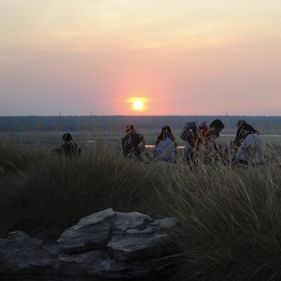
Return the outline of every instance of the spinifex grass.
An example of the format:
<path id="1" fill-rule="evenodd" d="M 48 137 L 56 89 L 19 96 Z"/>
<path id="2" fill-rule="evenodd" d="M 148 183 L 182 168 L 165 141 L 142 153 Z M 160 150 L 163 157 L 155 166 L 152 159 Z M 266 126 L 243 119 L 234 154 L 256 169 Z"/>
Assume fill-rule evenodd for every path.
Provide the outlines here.
<path id="1" fill-rule="evenodd" d="M 0 229 L 3 236 L 9 230 L 22 229 L 34 235 L 59 235 L 64 228 L 75 223 L 81 217 L 102 209 L 111 207 L 117 210 L 134 210 L 145 211 L 145 203 L 146 197 L 151 198 L 151 192 L 153 188 L 153 184 L 148 175 L 150 172 L 146 164 L 135 163 L 134 161 L 125 161 L 116 150 L 104 145 L 97 145 L 91 149 L 83 151 L 82 156 L 78 159 L 67 159 L 52 153 L 47 150 L 16 147 L 12 149 L 10 146 L 1 146 L 0 153 L 1 178 L 0 185 L 1 196 L 0 213 Z"/>
<path id="2" fill-rule="evenodd" d="M 211 162 L 207 165 L 199 160 L 197 164 L 191 167 L 181 163 L 175 165 L 158 162 L 137 162 L 123 159 L 118 149 L 105 144 L 96 144 L 88 149 L 84 149 L 81 158 L 70 161 L 41 148 L 13 147 L 3 143 L 0 147 L 1 170 L 0 193 L 0 235 L 5 236 L 8 231 L 19 229 L 26 231 L 32 235 L 46 239 L 55 238 L 68 226 L 75 224 L 79 218 L 99 210 L 111 207 L 121 211 L 141 211 L 157 217 L 172 216 L 178 218 L 178 226 L 175 230 L 175 239 L 182 251 L 179 267 L 174 279 L 179 280 L 281 280 L 281 171 L 278 147 L 270 147 L 270 153 L 274 156 L 274 160 L 260 166 L 242 167 L 234 167 L 222 161 Z"/>

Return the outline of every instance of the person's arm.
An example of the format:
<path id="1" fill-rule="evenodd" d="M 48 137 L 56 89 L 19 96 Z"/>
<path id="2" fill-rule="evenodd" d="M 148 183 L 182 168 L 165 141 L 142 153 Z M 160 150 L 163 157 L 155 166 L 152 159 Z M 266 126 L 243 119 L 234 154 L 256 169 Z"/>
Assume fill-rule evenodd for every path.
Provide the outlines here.
<path id="1" fill-rule="evenodd" d="M 81 148 L 78 144 L 77 146 L 77 156 L 80 157 L 81 153 Z"/>
<path id="2" fill-rule="evenodd" d="M 255 135 L 251 134 L 249 134 L 245 139 L 244 141 L 245 143 L 247 154 L 248 163 L 249 162 L 251 162 L 255 160 L 256 150 L 256 146 Z"/>
<path id="3" fill-rule="evenodd" d="M 156 147 L 160 142 L 160 139 L 158 137 L 155 143 Z"/>
<path id="4" fill-rule="evenodd" d="M 138 148 L 139 149 L 141 150 L 139 151 L 144 151 L 145 149 L 145 143 L 143 135 L 140 135 L 140 141 L 139 141 L 137 146 Z"/>
<path id="5" fill-rule="evenodd" d="M 232 146 L 235 148 L 239 148 L 241 145 L 242 139 L 240 135 L 240 131 L 237 131 L 234 141 L 232 141 Z"/>
<path id="6" fill-rule="evenodd" d="M 248 162 L 252 162 L 255 161 L 256 155 L 256 145 L 254 144 L 250 144 L 247 146 Z"/>
<path id="7" fill-rule="evenodd" d="M 126 137 L 123 137 L 121 141 L 122 147 L 123 156 L 126 156 L 127 154 L 127 150 L 125 145 L 126 143 Z"/>

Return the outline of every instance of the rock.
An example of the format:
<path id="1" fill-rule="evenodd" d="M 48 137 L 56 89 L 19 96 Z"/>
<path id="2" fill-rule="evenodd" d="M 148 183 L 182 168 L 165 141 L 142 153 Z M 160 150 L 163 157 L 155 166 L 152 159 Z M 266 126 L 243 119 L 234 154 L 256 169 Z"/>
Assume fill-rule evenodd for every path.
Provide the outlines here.
<path id="1" fill-rule="evenodd" d="M 115 216 L 115 212 L 111 209 L 105 210 L 80 219 L 79 223 L 65 230 L 62 234 L 58 240 L 58 242 L 62 247 L 65 253 L 79 253 L 83 252 L 102 248 L 109 242 L 111 233 L 111 219 Z"/>
<path id="2" fill-rule="evenodd" d="M 127 262 L 117 261 L 111 258 L 109 254 L 99 251 L 90 251 L 92 252 L 83 253 L 75 255 L 67 255 L 65 254 L 60 256 L 59 259 L 61 263 L 61 269 L 60 274 L 64 276 L 72 277 L 92 277 L 102 279 L 122 279 L 120 280 L 142 277 L 151 272 L 150 267 L 144 262 L 135 262 L 129 263 Z"/>
<path id="3" fill-rule="evenodd" d="M 83 277 L 87 276 L 87 269 L 90 268 L 95 267 L 97 263 L 101 262 L 103 260 L 108 258 L 108 254 L 101 252 L 103 251 L 91 251 L 84 253 L 80 253 L 73 255 L 63 254 L 58 257 L 61 266 L 60 267 L 60 275 L 68 277 Z"/>
<path id="4" fill-rule="evenodd" d="M 123 261 L 126 260 L 137 260 L 147 258 L 153 258 L 160 257 L 165 254 L 171 252 L 173 242 L 171 240 L 168 234 L 169 231 L 176 226 L 176 220 L 172 218 L 153 221 L 149 216 L 134 212 L 135 213 L 117 213 L 117 214 L 113 222 L 112 238 L 108 245 L 109 250 L 115 259 Z"/>
<path id="5" fill-rule="evenodd" d="M 146 215 L 136 212 L 124 213 L 120 212 L 116 212 L 116 215 L 113 222 L 113 226 L 112 235 L 115 236 L 121 234 L 125 234 L 128 230 L 132 229 L 136 229 L 141 230 L 147 228 L 147 226 L 153 222 L 152 218 L 150 216 Z"/>
<path id="6" fill-rule="evenodd" d="M 108 244 L 109 249 L 112 254 L 114 259 L 123 261 L 126 260 L 137 260 L 149 258 L 148 259 L 160 257 L 167 252 L 167 247 L 171 242 L 167 234 L 154 234 L 146 235 L 140 234 L 142 235 L 126 235 L 122 240 L 117 240 Z"/>
<path id="7" fill-rule="evenodd" d="M 167 219 L 153 220 L 150 216 L 136 212 L 129 213 L 115 212 L 111 209 L 107 209 L 83 218 L 75 225 L 65 230 L 56 243 L 45 244 L 40 240 L 31 238 L 28 234 L 19 231 L 10 233 L 6 239 L 0 239 L 0 280 L 16 280 L 20 281 L 35 280 L 52 281 L 56 280 L 65 281 L 70 280 L 74 281 L 109 280 L 151 280 L 156 277 L 170 272 L 170 267 L 165 265 L 173 264 L 170 258 L 177 250 L 171 238 L 171 232 L 176 224 L 176 219 Z"/>
<path id="8" fill-rule="evenodd" d="M 30 238 L 27 234 L 19 231 L 13 232 L 8 235 L 7 239 L 0 239 L 0 273 L 19 274 L 23 274 L 27 272 L 32 275 L 55 275 L 57 271 L 58 267 L 57 259 L 48 254 L 42 247 L 42 241 L 40 240 Z"/>
<path id="9" fill-rule="evenodd" d="M 150 274 L 152 277 L 151 265 L 146 261 L 139 262 L 139 261 L 129 263 L 125 262 L 118 261 L 109 258 L 108 260 L 103 260 L 99 262 L 96 262 L 96 264 L 87 270 L 88 275 L 96 278 L 112 280 L 140 280 L 138 279 L 147 280 Z"/>

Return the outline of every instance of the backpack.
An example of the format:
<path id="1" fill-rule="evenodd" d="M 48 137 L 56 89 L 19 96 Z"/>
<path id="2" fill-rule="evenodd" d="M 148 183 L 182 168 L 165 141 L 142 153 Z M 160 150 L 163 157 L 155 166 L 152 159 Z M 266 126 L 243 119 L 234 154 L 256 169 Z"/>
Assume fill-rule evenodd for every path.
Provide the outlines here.
<path id="1" fill-rule="evenodd" d="M 200 132 L 206 131 L 208 129 L 208 125 L 207 127 L 206 122 L 204 122 L 199 125 L 195 122 L 188 122 L 185 126 L 180 136 L 181 139 L 186 142 L 192 147 L 195 145 L 198 138 L 200 134 Z"/>

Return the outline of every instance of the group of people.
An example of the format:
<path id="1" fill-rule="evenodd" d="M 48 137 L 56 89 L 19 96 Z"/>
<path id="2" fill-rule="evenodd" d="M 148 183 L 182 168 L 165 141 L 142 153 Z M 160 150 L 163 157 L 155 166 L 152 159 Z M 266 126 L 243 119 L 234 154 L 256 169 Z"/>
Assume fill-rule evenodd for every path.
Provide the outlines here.
<path id="1" fill-rule="evenodd" d="M 162 129 L 156 141 L 155 145 L 154 154 L 153 152 L 154 158 L 163 160 L 167 162 L 175 162 L 177 151 L 177 146 L 176 139 L 173 134 L 171 129 L 169 126 L 165 125 Z M 141 157 L 142 152 L 144 152 L 145 148 L 145 143 L 143 135 L 137 133 L 133 125 L 130 124 L 126 126 L 125 131 L 126 135 L 122 139 L 122 145 L 123 153 L 124 157 L 130 158 L 134 158 L 139 160 L 143 159 Z"/>
<path id="2" fill-rule="evenodd" d="M 221 144 L 217 141 L 224 126 L 222 120 L 216 119 L 208 125 L 205 122 L 199 125 L 195 122 L 188 122 L 182 130 L 180 137 L 186 144 L 183 156 L 183 160 L 188 163 L 196 163 L 201 160 L 205 163 L 209 163 L 220 159 L 224 161 L 231 161 L 231 163 L 241 165 L 247 165 L 253 163 L 263 163 L 264 159 L 259 132 L 244 120 L 237 121 L 237 130 L 235 138 L 229 146 Z M 176 138 L 168 125 L 164 125 L 156 140 L 153 152 L 153 156 L 148 158 L 150 158 L 171 163 L 176 163 L 178 151 L 178 147 Z M 144 138 L 142 134 L 137 133 L 133 125 L 130 124 L 125 127 L 125 135 L 122 139 L 122 148 L 124 157 L 142 160 L 142 155 L 146 147 Z M 81 149 L 79 145 L 74 143 L 70 133 L 65 133 L 62 138 L 63 142 L 60 148 L 53 150 L 58 154 L 70 158 L 79 157 L 81 153 Z"/>
<path id="3" fill-rule="evenodd" d="M 231 161 L 232 164 L 245 165 L 252 163 L 264 163 L 264 158 L 261 146 L 261 142 L 259 132 L 250 125 L 244 120 L 239 120 L 237 123 L 237 131 L 234 141 L 231 142 L 230 146 L 222 145 L 217 142 L 221 132 L 225 128 L 222 120 L 216 119 L 208 125 L 205 122 L 199 125 L 194 122 L 188 122 L 181 133 L 180 137 L 186 144 L 183 159 L 188 163 L 196 163 L 200 159 L 206 163 L 220 159 L 227 161 Z M 159 135 L 157 138 L 153 152 L 153 158 L 157 160 L 161 160 L 166 162 L 175 163 L 177 154 L 177 142 L 175 137 L 172 132 L 171 128 L 167 125 L 163 126 Z M 145 141 L 143 135 L 137 133 L 133 125 L 130 124 L 126 126 L 125 130 L 126 134 L 122 139 L 123 156 L 129 158 L 142 159 L 142 154 L 145 150 Z"/>

